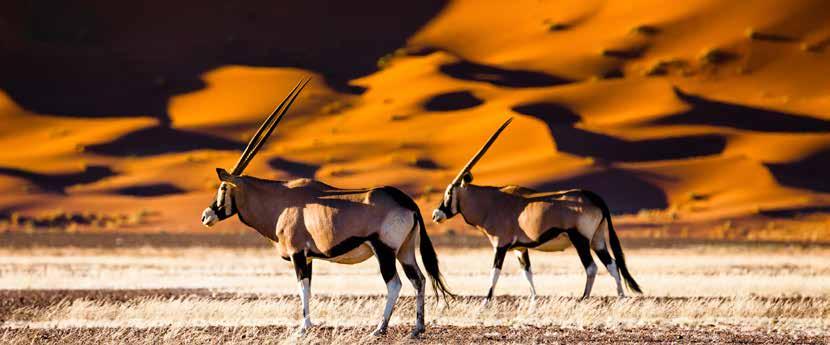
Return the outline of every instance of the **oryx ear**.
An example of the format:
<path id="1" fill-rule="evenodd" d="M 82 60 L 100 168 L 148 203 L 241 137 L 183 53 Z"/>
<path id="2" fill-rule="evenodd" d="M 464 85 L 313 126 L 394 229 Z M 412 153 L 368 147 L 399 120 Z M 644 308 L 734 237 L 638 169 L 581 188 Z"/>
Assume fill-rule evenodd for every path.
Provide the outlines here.
<path id="1" fill-rule="evenodd" d="M 238 177 L 232 175 L 222 168 L 216 168 L 217 175 L 220 180 L 220 181 L 229 183 L 235 185 L 237 184 Z"/>
<path id="2" fill-rule="evenodd" d="M 471 172 L 466 172 L 462 177 L 461 182 L 461 186 L 463 187 L 467 184 L 473 181 L 473 176 Z"/>

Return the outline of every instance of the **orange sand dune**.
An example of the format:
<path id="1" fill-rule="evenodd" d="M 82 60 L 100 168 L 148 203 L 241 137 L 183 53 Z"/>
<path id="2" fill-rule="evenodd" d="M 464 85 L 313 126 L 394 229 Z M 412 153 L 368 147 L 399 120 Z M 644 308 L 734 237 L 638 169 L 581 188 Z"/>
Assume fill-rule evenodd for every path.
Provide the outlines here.
<path id="1" fill-rule="evenodd" d="M 0 82 L 0 143 L 16 149 L 0 153 L 0 187 L 14 192 L 0 196 L 0 211 L 37 213 L 49 210 L 131 212 L 148 209 L 154 215 L 144 229 L 190 230 L 199 228 L 196 215 L 208 202 L 217 183 L 214 167 L 230 167 L 257 124 L 303 75 L 315 77 L 286 119 L 245 173 L 268 178 L 314 177 L 336 186 L 398 185 L 417 197 L 422 207 L 430 207 L 457 170 L 500 123 L 510 116 L 516 119 L 473 172 L 478 184 L 519 184 L 542 189 L 587 188 L 602 194 L 617 214 L 661 209 L 684 221 L 753 214 L 762 210 L 813 208 L 830 204 L 830 183 L 826 178 L 830 145 L 830 2 L 816 0 L 739 2 L 700 0 L 669 4 L 663 1 L 516 1 L 507 3 L 458 0 L 408 6 L 413 15 L 393 28 L 389 16 L 405 16 L 386 6 L 357 6 L 340 19 L 317 5 L 299 5 L 286 9 L 305 14 L 319 13 L 321 20 L 306 22 L 306 29 L 289 29 L 303 19 L 279 14 L 266 1 L 226 8 L 229 20 L 209 8 L 180 18 L 193 26 L 174 28 L 175 18 L 154 3 L 146 11 L 158 11 L 175 38 L 198 55 L 160 57 L 154 49 L 177 43 L 111 23 L 124 41 L 91 31 L 89 41 L 60 46 L 61 35 L 36 44 L 26 40 L 24 25 L 12 20 L 2 39 L 17 57 L 48 51 L 49 59 L 66 62 L 41 71 L 31 66 L 0 68 L 14 72 L 8 82 Z M 127 74 L 129 94 L 111 87 L 110 73 L 119 66 L 90 46 L 102 42 L 130 52 L 160 75 Z M 81 53 L 92 54 L 105 74 L 90 75 L 83 94 L 68 89 Z M 127 12 L 93 0 L 84 9 L 117 18 L 130 18 Z M 277 26 L 293 34 L 290 39 L 265 25 L 271 17 L 281 19 Z M 48 83 L 41 98 L 25 78 Z M 206 22 L 221 21 L 231 33 L 224 36 Z M 57 90 L 79 97 L 76 103 L 54 95 Z M 100 109 L 88 97 L 90 93 L 103 97 Z M 145 25 L 147 19 L 133 18 L 128 22 Z M 220 44 L 197 37 L 219 37 Z"/>

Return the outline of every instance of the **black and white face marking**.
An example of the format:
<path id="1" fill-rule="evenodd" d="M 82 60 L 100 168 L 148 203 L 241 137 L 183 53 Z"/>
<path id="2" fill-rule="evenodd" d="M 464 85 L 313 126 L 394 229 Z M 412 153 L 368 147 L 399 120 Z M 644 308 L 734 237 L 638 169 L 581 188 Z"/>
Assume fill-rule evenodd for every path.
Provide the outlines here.
<path id="1" fill-rule="evenodd" d="M 236 212 L 231 196 L 233 185 L 222 181 L 217 192 L 216 198 L 212 204 L 203 211 L 201 220 L 203 225 L 210 227 L 214 225 L 218 222 L 234 215 Z"/>
<path id="2" fill-rule="evenodd" d="M 434 222 L 440 223 L 454 216 L 458 213 L 458 205 L 457 190 L 459 186 L 458 184 L 450 184 L 445 191 L 442 203 L 433 212 L 432 217 Z"/>

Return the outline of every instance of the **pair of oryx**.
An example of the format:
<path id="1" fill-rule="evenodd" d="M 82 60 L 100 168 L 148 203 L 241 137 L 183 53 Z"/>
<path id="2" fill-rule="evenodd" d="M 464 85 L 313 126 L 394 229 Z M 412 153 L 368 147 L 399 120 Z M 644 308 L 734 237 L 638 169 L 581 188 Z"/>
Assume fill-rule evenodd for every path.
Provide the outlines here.
<path id="1" fill-rule="evenodd" d="M 297 85 L 264 122 L 248 144 L 231 173 L 219 168 L 217 172 L 221 182 L 214 202 L 203 212 L 202 223 L 208 227 L 235 214 L 244 223 L 275 242 L 281 258 L 292 261 L 299 283 L 304 317 L 300 332 L 310 327 L 309 304 L 313 258 L 354 265 L 376 255 L 388 290 L 387 301 L 382 320 L 373 334 L 381 334 L 385 332 L 401 287 L 401 281 L 396 271 L 396 258 L 401 264 L 405 274 L 416 290 L 416 325 L 411 335 L 416 336 L 424 331 L 424 278 L 416 260 L 415 249 L 420 242 L 421 258 L 435 290 L 445 297 L 450 294 L 443 280 L 435 251 L 425 230 L 425 224 L 417 205 L 409 196 L 392 186 L 362 189 L 341 189 L 310 179 L 275 181 L 240 175 L 271 133 L 307 83 L 308 78 Z M 511 120 L 507 120 L 491 137 L 448 186 L 441 204 L 433 213 L 433 221 L 440 222 L 459 214 L 470 224 L 484 231 L 495 248 L 492 281 L 486 300 L 491 299 L 507 250 L 515 250 L 535 297 L 528 248 L 549 251 L 564 250 L 571 240 L 588 274 L 583 297 L 589 297 L 597 269 L 590 252 L 592 248 L 616 281 L 618 295 L 623 296 L 620 273 L 631 290 L 639 292 L 639 287 L 627 270 L 619 240 L 612 226 L 609 209 L 600 197 L 588 191 L 576 190 L 542 193 L 516 186 L 490 187 L 473 185 L 470 170 Z M 616 261 L 609 255 L 605 235 L 607 231 Z"/>

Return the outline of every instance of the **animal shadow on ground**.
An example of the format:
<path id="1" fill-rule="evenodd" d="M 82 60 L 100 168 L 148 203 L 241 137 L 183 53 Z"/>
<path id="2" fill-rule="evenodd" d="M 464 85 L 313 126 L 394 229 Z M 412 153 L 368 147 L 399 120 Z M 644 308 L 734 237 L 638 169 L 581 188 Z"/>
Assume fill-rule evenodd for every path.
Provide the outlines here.
<path id="1" fill-rule="evenodd" d="M 486 82 L 497 86 L 510 87 L 545 87 L 554 86 L 572 83 L 573 81 L 566 79 L 539 72 L 520 70 L 512 70 L 500 68 L 464 61 L 463 61 L 440 66 L 440 71 L 445 74 L 454 78 L 472 81 Z"/>
<path id="2" fill-rule="evenodd" d="M 685 93 L 677 88 L 673 88 L 677 97 L 691 106 L 690 110 L 658 119 L 650 124 L 665 125 L 705 125 L 727 127 L 745 130 L 768 132 L 830 132 L 830 121 L 808 116 L 733 104 L 709 100 Z"/>
<path id="3" fill-rule="evenodd" d="M 722 152 L 726 144 L 726 139 L 719 135 L 700 135 L 666 138 L 638 140 L 634 141 L 624 140 L 574 127 L 573 124 L 579 121 L 580 116 L 564 106 L 547 102 L 520 105 L 512 108 L 512 110 L 524 115 L 536 117 L 546 123 L 556 144 L 557 150 L 575 155 L 593 157 L 608 161 L 633 162 L 668 160 L 713 155 Z"/>
<path id="4" fill-rule="evenodd" d="M 109 167 L 93 165 L 94 166 L 88 166 L 81 172 L 58 174 L 41 174 L 13 168 L 0 167 L 0 174 L 10 176 L 22 178 L 34 184 L 43 191 L 54 192 L 64 194 L 67 187 L 80 184 L 92 183 L 116 175 Z"/>

